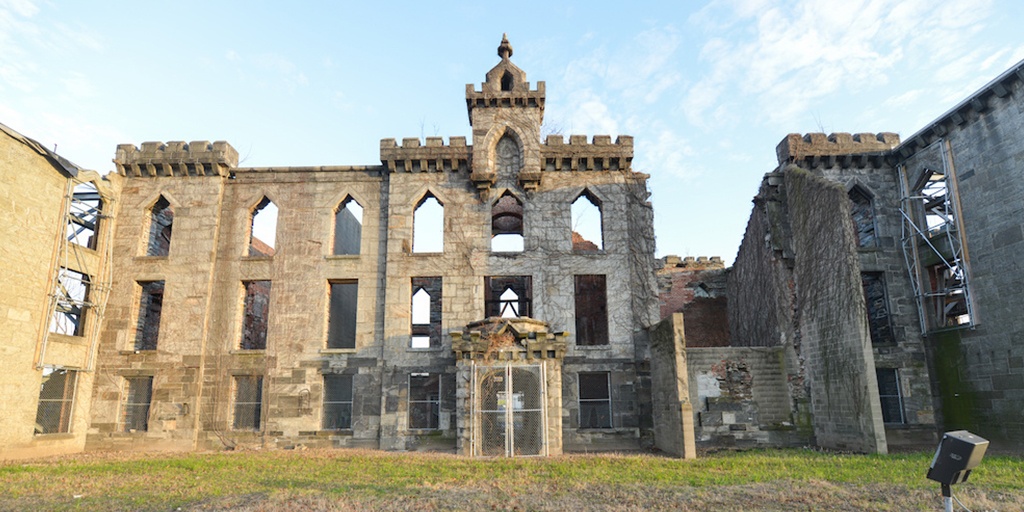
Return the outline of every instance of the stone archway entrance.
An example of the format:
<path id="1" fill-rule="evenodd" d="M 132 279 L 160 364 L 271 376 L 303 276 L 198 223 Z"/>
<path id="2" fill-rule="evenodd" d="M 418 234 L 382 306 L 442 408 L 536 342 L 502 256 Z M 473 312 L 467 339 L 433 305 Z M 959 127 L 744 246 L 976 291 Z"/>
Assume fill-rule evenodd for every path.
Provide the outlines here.
<path id="1" fill-rule="evenodd" d="M 458 452 L 470 456 L 543 456 L 562 454 L 561 364 L 566 348 L 566 333 L 548 333 L 546 323 L 528 318 L 491 318 L 469 324 L 464 332 L 451 332 L 457 367 L 457 396 Z"/>
<path id="2" fill-rule="evenodd" d="M 477 456 L 535 456 L 548 454 L 545 430 L 547 410 L 547 396 L 544 375 L 544 363 L 536 364 L 513 365 L 508 364 L 480 366 L 474 365 L 472 388 L 476 395 L 471 401 L 475 408 L 472 415 L 474 431 L 472 452 Z"/>

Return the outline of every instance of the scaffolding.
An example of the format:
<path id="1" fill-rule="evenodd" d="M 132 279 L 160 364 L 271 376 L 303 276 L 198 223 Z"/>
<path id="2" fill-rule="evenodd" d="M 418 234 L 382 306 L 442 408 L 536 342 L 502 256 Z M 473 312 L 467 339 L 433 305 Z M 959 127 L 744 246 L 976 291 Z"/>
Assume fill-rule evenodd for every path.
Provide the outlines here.
<path id="1" fill-rule="evenodd" d="M 95 172 L 79 172 L 77 176 L 68 179 L 62 203 L 61 225 L 56 230 L 56 258 L 44 329 L 36 360 L 36 369 L 45 368 L 47 350 L 53 334 L 80 337 L 88 342 L 87 359 L 83 370 L 94 371 L 99 330 L 110 288 L 111 275 L 109 270 L 112 248 L 112 226 L 101 227 L 101 223 L 113 218 L 105 212 L 112 211 L 112 198 L 102 195 L 97 184 L 101 178 Z"/>
<path id="2" fill-rule="evenodd" d="M 902 250 L 918 308 L 920 325 L 922 335 L 941 329 L 973 327 L 975 319 L 970 294 L 967 264 L 967 253 L 963 238 L 958 186 L 948 141 L 940 138 L 919 152 L 939 151 L 939 168 L 926 167 L 911 175 L 905 163 L 898 166 L 900 193 L 899 211 L 902 218 Z"/>

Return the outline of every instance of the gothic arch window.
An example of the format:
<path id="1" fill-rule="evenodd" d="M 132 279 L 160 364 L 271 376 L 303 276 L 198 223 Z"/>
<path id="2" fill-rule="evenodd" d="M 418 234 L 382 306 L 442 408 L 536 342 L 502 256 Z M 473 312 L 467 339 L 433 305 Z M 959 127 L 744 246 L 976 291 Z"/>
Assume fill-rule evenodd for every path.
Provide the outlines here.
<path id="1" fill-rule="evenodd" d="M 335 212 L 333 255 L 359 255 L 361 248 L 361 238 L 363 207 L 350 195 L 341 202 Z"/>
<path id="2" fill-rule="evenodd" d="M 858 247 L 875 247 L 877 244 L 877 236 L 874 207 L 871 195 L 863 188 L 858 185 L 850 189 L 848 195 L 851 202 L 851 217 L 857 238 L 858 243 Z"/>
<path id="3" fill-rule="evenodd" d="M 251 213 L 250 220 L 250 233 L 249 256 L 258 257 L 269 257 L 275 254 L 276 233 L 278 213 L 278 208 L 270 199 L 264 196 Z"/>
<path id="4" fill-rule="evenodd" d="M 428 191 L 416 205 L 413 216 L 413 238 L 412 251 L 418 253 L 443 252 L 444 243 L 443 239 L 444 209 L 443 204 L 432 194 Z"/>
<path id="5" fill-rule="evenodd" d="M 589 190 L 584 190 L 573 202 L 571 208 L 571 216 L 572 226 L 571 230 L 572 246 L 574 251 L 596 251 L 603 250 L 603 228 L 601 203 Z"/>
<path id="6" fill-rule="evenodd" d="M 174 215 L 174 211 L 168 200 L 161 195 L 151 209 L 150 228 L 146 256 L 167 256 L 169 252 L 169 248 L 171 239 Z"/>
<path id="7" fill-rule="evenodd" d="M 522 165 L 519 145 L 512 136 L 505 134 L 498 142 L 495 149 L 496 161 L 496 172 L 500 174 L 513 174 L 518 173 Z"/>
<path id="8" fill-rule="evenodd" d="M 503 74 L 501 78 L 501 82 L 500 86 L 502 91 L 513 91 L 514 80 L 512 74 L 506 70 Z"/>
<path id="9" fill-rule="evenodd" d="M 491 248 L 492 252 L 522 252 L 524 247 L 523 226 L 523 203 L 509 191 L 505 192 L 492 206 L 492 233 Z"/>

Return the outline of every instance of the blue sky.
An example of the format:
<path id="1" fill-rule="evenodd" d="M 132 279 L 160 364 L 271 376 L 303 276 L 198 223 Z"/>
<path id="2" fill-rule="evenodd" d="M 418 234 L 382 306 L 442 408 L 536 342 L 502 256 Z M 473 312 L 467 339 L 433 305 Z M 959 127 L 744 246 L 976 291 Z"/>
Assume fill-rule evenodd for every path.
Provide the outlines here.
<path id="1" fill-rule="evenodd" d="M 1009 0 L 935 1 L 822 1 L 620 2 L 350 2 L 75 2 L 0 0 L 0 122 L 38 140 L 83 167 L 107 172 L 117 144 L 159 140 L 227 140 L 239 151 L 243 166 L 378 164 L 380 138 L 469 136 L 464 84 L 478 84 L 498 59 L 495 49 L 506 31 L 515 51 L 512 59 L 533 81 L 547 82 L 546 133 L 635 136 L 634 169 L 651 175 L 658 255 L 734 257 L 761 176 L 775 167 L 774 147 L 787 133 L 893 131 L 907 137 L 1024 57 L 1024 3 Z"/>

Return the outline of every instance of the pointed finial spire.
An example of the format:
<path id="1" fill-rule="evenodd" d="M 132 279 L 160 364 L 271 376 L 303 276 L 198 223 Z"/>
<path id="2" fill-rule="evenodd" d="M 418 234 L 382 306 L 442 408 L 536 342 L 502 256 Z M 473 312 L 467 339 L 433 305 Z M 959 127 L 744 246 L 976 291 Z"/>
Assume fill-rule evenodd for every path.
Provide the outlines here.
<path id="1" fill-rule="evenodd" d="M 503 37 L 501 43 L 498 48 L 497 53 L 503 60 L 507 60 L 511 57 L 513 53 L 513 49 L 509 42 L 507 38 L 507 33 L 503 33 Z"/>

